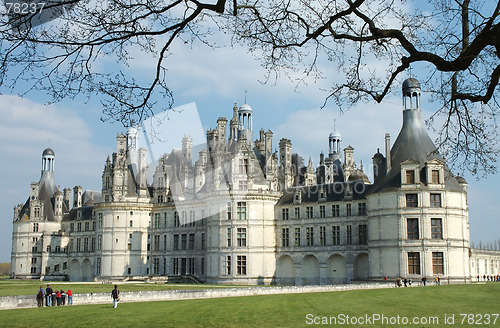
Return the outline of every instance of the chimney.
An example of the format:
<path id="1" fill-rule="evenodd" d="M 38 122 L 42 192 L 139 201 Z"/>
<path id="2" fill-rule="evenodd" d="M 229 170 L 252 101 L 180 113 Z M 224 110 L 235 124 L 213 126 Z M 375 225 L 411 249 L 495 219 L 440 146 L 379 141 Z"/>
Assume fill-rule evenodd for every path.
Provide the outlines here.
<path id="1" fill-rule="evenodd" d="M 386 133 L 385 136 L 385 146 L 386 160 L 387 172 L 389 172 L 391 168 L 391 163 L 390 144 L 390 137 L 389 133 Z"/>

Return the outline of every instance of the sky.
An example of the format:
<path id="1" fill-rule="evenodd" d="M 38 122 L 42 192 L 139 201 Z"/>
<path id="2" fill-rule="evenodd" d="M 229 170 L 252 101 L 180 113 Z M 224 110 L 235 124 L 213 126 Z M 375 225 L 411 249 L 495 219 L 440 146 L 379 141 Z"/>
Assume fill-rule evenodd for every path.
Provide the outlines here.
<path id="1" fill-rule="evenodd" d="M 372 157 L 379 147 L 383 153 L 385 132 L 391 134 L 391 144 L 395 141 L 402 124 L 401 88 L 397 86 L 381 105 L 374 102 L 362 103 L 343 113 L 331 101 L 325 108 L 320 109 L 327 95 L 322 89 L 328 89 L 328 80 L 311 80 L 299 87 L 287 77 L 281 77 L 271 83 L 263 84 L 265 73 L 253 56 L 247 53 L 244 48 L 228 47 L 213 49 L 201 44 L 187 46 L 177 42 L 171 50 L 172 55 L 169 59 L 168 83 L 175 96 L 175 106 L 194 104 L 203 130 L 216 127 L 216 119 L 222 115 L 230 119 L 235 101 L 240 106 L 246 101 L 253 109 L 253 139 L 257 139 L 259 128 L 274 132 L 273 147 L 277 149 L 280 138 L 292 139 L 292 152 L 298 152 L 306 162 L 310 156 L 316 166 L 321 152 L 328 153 L 328 135 L 335 129 L 342 134 L 342 147 L 353 146 L 356 164 L 360 165 L 361 161 L 368 176 L 372 179 Z M 55 183 L 63 188 L 79 185 L 85 190 L 100 190 L 102 172 L 106 158 L 116 150 L 116 134 L 127 130 L 118 123 L 102 122 L 102 109 L 97 101 L 67 100 L 48 106 L 44 104 L 43 96 L 34 93 L 20 99 L 17 95 L 2 94 L 0 98 L 0 152 L 2 156 L 0 168 L 0 263 L 10 261 L 13 212 L 14 206 L 25 202 L 28 198 L 30 183 L 39 181 L 41 168 L 41 154 L 45 148 L 50 147 L 55 151 Z M 469 214 L 471 239 L 474 243 L 493 241 L 500 239 L 500 207 L 497 187 L 500 183 L 499 175 L 492 175 L 478 181 L 467 173 L 465 177 L 469 184 Z M 132 73 L 143 79 L 150 70 L 150 63 L 142 60 L 138 53 Z M 422 96 L 423 118 L 428 118 L 433 112 L 433 104 L 429 104 L 425 92 Z M 328 74 L 336 74 L 325 67 Z M 177 147 L 181 147 L 179 136 Z M 413 76 L 419 78 L 418 72 Z"/>

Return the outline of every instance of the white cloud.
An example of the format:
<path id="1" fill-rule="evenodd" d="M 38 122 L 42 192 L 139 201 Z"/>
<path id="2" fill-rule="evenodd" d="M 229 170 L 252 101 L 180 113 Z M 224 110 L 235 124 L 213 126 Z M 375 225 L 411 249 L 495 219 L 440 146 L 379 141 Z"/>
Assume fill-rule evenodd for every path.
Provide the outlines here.
<path id="1" fill-rule="evenodd" d="M 13 208 L 17 204 L 25 202 L 28 196 L 30 183 L 40 179 L 41 155 L 44 149 L 50 146 L 56 154 L 55 165 L 55 182 L 63 188 L 81 185 L 85 189 L 100 189 L 100 173 L 103 168 L 105 158 L 112 150 L 108 148 L 93 145 L 90 141 L 92 131 L 87 123 L 72 109 L 59 106 L 44 106 L 32 101 L 15 96 L 1 95 L 0 100 L 0 140 L 0 152 L 2 156 L 0 167 L 0 177 L 3 187 L 0 192 L 0 213 L 3 218 L 0 223 L 0 250 L 0 262 L 8 261 L 10 257 Z"/>

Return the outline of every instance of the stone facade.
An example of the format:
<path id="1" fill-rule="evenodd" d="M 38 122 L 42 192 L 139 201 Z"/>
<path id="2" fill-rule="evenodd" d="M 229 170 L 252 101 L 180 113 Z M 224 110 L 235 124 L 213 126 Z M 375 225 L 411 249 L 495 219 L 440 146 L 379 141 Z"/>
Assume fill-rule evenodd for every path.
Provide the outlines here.
<path id="1" fill-rule="evenodd" d="M 234 106 L 227 137 L 227 119 L 219 116 L 216 128 L 208 131 L 206 145 L 194 160 L 192 139 L 186 136 L 182 139 L 182 148 L 160 157 L 149 182 L 145 148 L 138 148 L 138 132 L 135 127 L 117 136 L 116 152 L 104 162 L 101 191 L 85 191 L 79 186 L 74 187 L 72 203 L 70 189 L 59 190 L 54 183 L 54 151 L 49 148 L 42 153 L 42 174 L 39 183 L 32 183 L 29 200 L 14 209 L 11 277 L 17 278 L 89 280 L 158 278 L 167 279 L 189 278 L 214 283 L 269 284 L 299 285 L 345 283 L 355 280 L 379 280 L 385 278 L 435 276 L 450 282 L 465 282 L 475 275 L 476 259 L 472 260 L 469 242 L 467 187 L 465 180 L 452 174 L 421 124 L 420 85 L 414 78 L 403 83 L 403 128 L 391 149 L 389 135 L 385 139 L 385 156 L 378 151 L 373 158 L 373 184 L 354 160 L 354 148 L 349 146 L 342 150 L 340 132 L 330 133 L 328 156 L 321 154 L 318 167 L 314 168 L 310 159 L 306 165 L 300 155 L 292 153 L 292 140 L 282 139 L 278 142 L 279 151 L 273 151 L 273 132 L 260 130 L 258 139 L 252 141 L 252 110 L 249 105 Z M 499 251 L 480 255 L 483 261 L 487 260 L 491 274 L 499 274 Z"/>

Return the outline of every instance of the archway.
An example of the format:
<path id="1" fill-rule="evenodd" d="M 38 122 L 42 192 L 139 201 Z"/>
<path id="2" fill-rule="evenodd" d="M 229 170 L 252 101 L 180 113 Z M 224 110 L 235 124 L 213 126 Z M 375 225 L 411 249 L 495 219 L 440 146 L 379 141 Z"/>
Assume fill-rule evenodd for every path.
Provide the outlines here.
<path id="1" fill-rule="evenodd" d="M 293 260 L 289 255 L 283 255 L 278 259 L 276 269 L 276 277 L 278 280 L 279 284 L 284 285 L 295 285 L 295 268 Z"/>
<path id="2" fill-rule="evenodd" d="M 319 272 L 320 274 L 318 259 L 312 255 L 308 255 L 303 258 L 301 266 L 301 276 L 303 281 L 303 285 L 320 285 Z"/>
<path id="3" fill-rule="evenodd" d="M 81 281 L 82 279 L 82 274 L 80 265 L 78 261 L 79 260 L 74 259 L 70 262 L 69 271 L 69 280 L 72 281 Z"/>
<path id="4" fill-rule="evenodd" d="M 89 259 L 85 259 L 82 263 L 82 281 L 91 281 L 92 275 L 92 273 L 90 261 Z"/>
<path id="5" fill-rule="evenodd" d="M 331 256 L 328 260 L 328 275 L 331 284 L 341 284 L 347 282 L 347 268 L 345 258 L 340 255 L 336 254 Z"/>
<path id="6" fill-rule="evenodd" d="M 367 280 L 369 275 L 369 267 L 368 254 L 364 253 L 357 255 L 354 261 L 354 279 L 359 280 Z"/>

